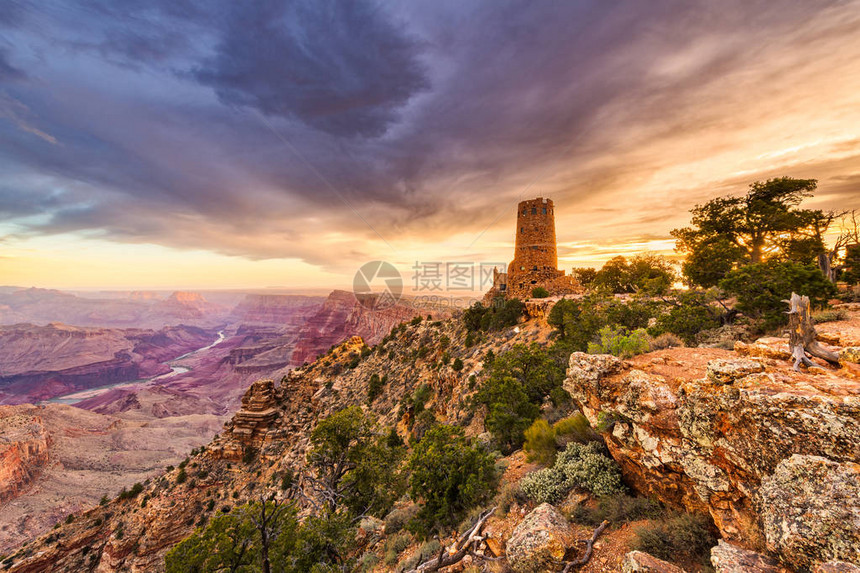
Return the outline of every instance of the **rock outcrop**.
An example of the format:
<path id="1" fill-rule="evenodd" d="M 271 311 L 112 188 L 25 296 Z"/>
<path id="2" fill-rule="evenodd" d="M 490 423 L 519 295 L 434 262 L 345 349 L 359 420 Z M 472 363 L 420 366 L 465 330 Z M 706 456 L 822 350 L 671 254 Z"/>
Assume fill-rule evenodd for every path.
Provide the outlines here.
<path id="1" fill-rule="evenodd" d="M 48 462 L 49 456 L 50 437 L 45 429 L 41 418 L 20 413 L 12 407 L 0 407 L 0 427 L 2 431 L 2 441 L 0 441 L 0 503 L 18 496 L 34 479 Z"/>
<path id="2" fill-rule="evenodd" d="M 399 304 L 384 308 L 373 310 L 362 305 L 351 292 L 336 290 L 331 293 L 317 313 L 310 317 L 300 331 L 294 352 L 291 359 L 293 364 L 298 365 L 314 360 L 334 345 L 339 344 L 352 336 L 361 336 L 369 346 L 376 344 L 396 325 L 413 317 L 428 312 L 415 307 Z"/>
<path id="3" fill-rule="evenodd" d="M 516 573 L 533 573 L 555 571 L 558 563 L 563 559 L 567 548 L 572 545 L 573 540 L 568 522 L 552 505 L 545 503 L 540 505 L 527 515 L 523 521 L 516 527 L 508 540 L 506 552 L 509 563 Z"/>
<path id="4" fill-rule="evenodd" d="M 779 464 L 773 474 L 764 478 L 757 497 L 767 548 L 790 563 L 807 569 L 817 562 L 836 560 L 860 563 L 860 464 L 849 462 L 838 463 L 818 456 L 793 455 Z"/>
<path id="5" fill-rule="evenodd" d="M 622 566 L 622 573 L 685 573 L 685 570 L 677 566 L 640 551 L 633 551 L 626 554 Z"/>
<path id="6" fill-rule="evenodd" d="M 243 397 L 241 407 L 234 416 L 232 426 L 229 430 L 234 439 L 247 448 L 259 448 L 266 433 L 278 415 L 278 404 L 276 399 L 274 381 L 270 380 L 258 380 L 252 384 Z"/>
<path id="7" fill-rule="evenodd" d="M 792 372 L 788 362 L 769 359 L 739 359 L 730 351 L 697 348 L 660 351 L 625 361 L 608 356 L 573 353 L 565 386 L 594 426 L 600 428 L 613 457 L 619 462 L 627 482 L 638 491 L 689 511 L 709 513 L 725 539 L 758 551 L 774 550 L 787 565 L 796 562 L 802 567 L 837 557 L 848 560 L 856 559 L 857 539 L 842 531 L 832 541 L 814 540 L 804 543 L 781 531 L 780 520 L 805 520 L 806 527 L 818 527 L 825 536 L 838 530 L 809 516 L 801 516 L 789 501 L 769 510 L 778 513 L 771 521 L 763 520 L 763 507 L 775 494 L 768 493 L 778 484 L 788 485 L 779 464 L 797 454 L 827 458 L 834 465 L 817 468 L 825 472 L 838 471 L 846 478 L 860 458 L 860 381 L 835 370 L 816 369 L 803 373 Z M 842 499 L 840 515 L 857 515 L 859 498 Z M 835 487 L 826 492 L 816 491 L 817 503 L 826 503 L 837 495 Z M 818 546 L 848 544 L 837 554 Z M 797 556 L 801 548 L 811 552 L 806 560 Z M 857 491 L 846 484 L 840 492 Z"/>
<path id="8" fill-rule="evenodd" d="M 762 554 L 736 546 L 719 539 L 718 545 L 711 549 L 711 563 L 717 573 L 788 573 L 775 560 Z"/>

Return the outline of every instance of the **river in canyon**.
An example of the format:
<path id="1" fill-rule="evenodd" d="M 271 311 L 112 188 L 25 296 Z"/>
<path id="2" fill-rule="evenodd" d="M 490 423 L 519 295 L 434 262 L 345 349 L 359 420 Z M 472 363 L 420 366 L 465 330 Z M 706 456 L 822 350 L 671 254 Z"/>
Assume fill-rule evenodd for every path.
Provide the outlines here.
<path id="1" fill-rule="evenodd" d="M 187 353 L 167 362 L 172 371 L 147 378 L 110 384 L 79 391 L 55 397 L 45 401 L 48 403 L 59 403 L 73 405 L 84 400 L 95 397 L 109 390 L 117 388 L 135 387 L 172 377 L 178 374 L 189 372 L 190 368 L 176 364 L 183 360 L 198 354 L 203 353 L 223 342 L 226 338 L 223 329 L 217 333 L 217 339 L 208 345 L 193 351 Z"/>

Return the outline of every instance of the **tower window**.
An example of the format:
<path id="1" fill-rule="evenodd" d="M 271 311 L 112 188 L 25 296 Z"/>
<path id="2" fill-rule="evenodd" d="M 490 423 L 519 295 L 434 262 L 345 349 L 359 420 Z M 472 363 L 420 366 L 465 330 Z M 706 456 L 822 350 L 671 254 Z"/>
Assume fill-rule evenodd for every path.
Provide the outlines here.
<path id="1" fill-rule="evenodd" d="M 543 215 L 547 215 L 547 209 L 545 206 L 543 209 Z"/>
<path id="2" fill-rule="evenodd" d="M 522 227 L 521 226 L 520 231 L 521 234 L 524 233 L 524 227 Z"/>
<path id="3" fill-rule="evenodd" d="M 531 210 L 531 214 L 533 214 L 533 215 L 537 213 L 536 207 L 535 209 L 534 206 Z"/>

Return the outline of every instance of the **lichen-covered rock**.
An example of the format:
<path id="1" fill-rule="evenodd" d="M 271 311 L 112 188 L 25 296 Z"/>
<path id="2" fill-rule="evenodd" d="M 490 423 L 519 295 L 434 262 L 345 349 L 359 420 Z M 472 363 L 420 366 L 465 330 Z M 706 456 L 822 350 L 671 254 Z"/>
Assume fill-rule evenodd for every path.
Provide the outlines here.
<path id="1" fill-rule="evenodd" d="M 762 552 L 767 551 L 756 494 L 763 479 L 773 474 L 779 463 L 795 454 L 824 457 L 839 462 L 860 463 L 860 381 L 843 371 L 794 372 L 789 361 L 738 359 L 735 353 L 719 349 L 675 348 L 651 353 L 620 362 L 607 357 L 572 354 L 570 374 L 563 384 L 593 426 L 599 429 L 613 458 L 619 463 L 626 483 L 638 492 L 692 512 L 708 512 L 725 540 Z"/>
<path id="2" fill-rule="evenodd" d="M 640 551 L 631 551 L 625 555 L 622 565 L 622 573 L 686 573 L 686 571 L 677 566 Z"/>
<path id="3" fill-rule="evenodd" d="M 758 496 L 763 527 L 768 549 L 779 554 L 786 563 L 808 569 L 815 563 L 839 560 L 860 564 L 860 464 L 846 462 L 838 463 L 819 456 L 794 455 L 779 464 L 773 474 L 763 479 Z"/>
<path id="4" fill-rule="evenodd" d="M 851 347 L 847 347 L 840 350 L 839 355 L 840 361 L 845 362 L 849 362 L 857 364 L 860 364 L 860 347 L 854 346 Z"/>
<path id="5" fill-rule="evenodd" d="M 832 561 L 817 565 L 813 568 L 812 573 L 860 573 L 860 567 L 852 564 L 840 561 Z"/>
<path id="6" fill-rule="evenodd" d="M 746 343 L 739 341 L 734 344 L 734 349 L 739 355 L 752 357 L 773 359 L 778 360 L 787 360 L 791 359 L 791 352 L 788 344 L 788 340 L 784 338 L 768 337 L 764 337 L 750 343 Z"/>
<path id="7" fill-rule="evenodd" d="M 573 541 L 571 529 L 566 519 L 551 504 L 545 503 L 540 505 L 527 515 L 523 521 L 516 527 L 507 542 L 506 554 L 510 565 L 516 573 L 534 573 L 555 571 L 558 563 L 563 559 L 566 549 L 572 545 Z"/>
<path id="8" fill-rule="evenodd" d="M 711 549 L 711 563 L 717 573 L 783 573 L 787 570 L 782 568 L 777 561 L 759 553 L 736 546 L 721 539 L 716 546 Z"/>
<path id="9" fill-rule="evenodd" d="M 730 384 L 748 375 L 762 372 L 766 369 L 760 362 L 748 359 L 736 359 L 734 360 L 716 360 L 709 363 L 707 369 L 707 375 L 708 379 L 717 384 Z"/>
<path id="10" fill-rule="evenodd" d="M 572 382 L 569 386 L 578 394 L 573 398 L 581 399 L 592 393 L 600 395 L 599 381 L 608 374 L 618 371 L 622 363 L 620 359 L 611 355 L 593 355 L 581 352 L 575 352 L 571 354 L 567 376 Z"/>

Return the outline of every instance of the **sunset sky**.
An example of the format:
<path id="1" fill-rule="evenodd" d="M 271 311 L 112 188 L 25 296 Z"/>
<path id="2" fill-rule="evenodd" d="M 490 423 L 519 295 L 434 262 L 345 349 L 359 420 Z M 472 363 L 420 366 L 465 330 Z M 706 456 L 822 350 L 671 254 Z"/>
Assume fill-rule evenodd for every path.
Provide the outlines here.
<path id="1" fill-rule="evenodd" d="M 750 181 L 783 175 L 819 179 L 819 191 L 807 206 L 828 209 L 860 208 L 860 2 L 768 1 L 408 1 L 58 0 L 0 0 L 0 284 L 60 288 L 329 288 L 349 285 L 358 266 L 369 260 L 389 260 L 407 273 L 417 261 L 508 261 L 512 258 L 516 202 L 541 195 L 555 200 L 560 267 L 598 266 L 616 253 L 673 252 L 669 231 L 688 222 L 688 209 L 714 196 L 744 192 Z"/>

